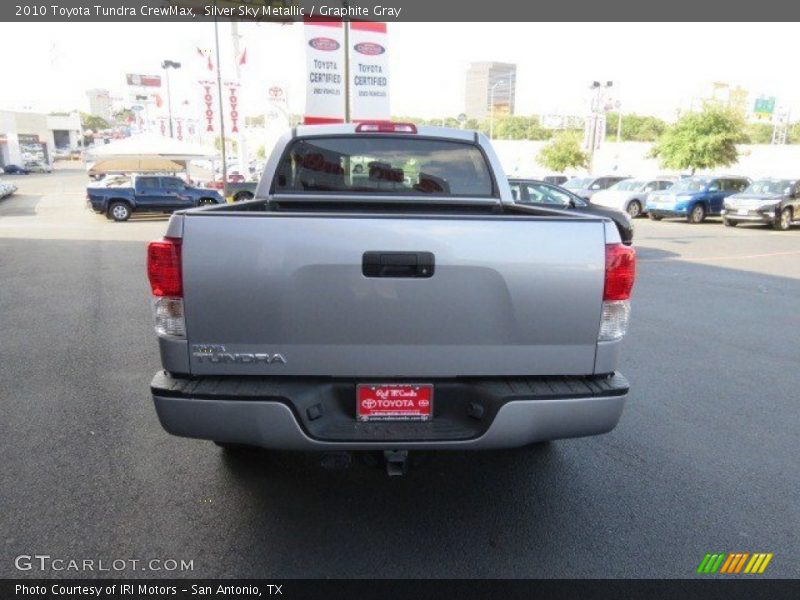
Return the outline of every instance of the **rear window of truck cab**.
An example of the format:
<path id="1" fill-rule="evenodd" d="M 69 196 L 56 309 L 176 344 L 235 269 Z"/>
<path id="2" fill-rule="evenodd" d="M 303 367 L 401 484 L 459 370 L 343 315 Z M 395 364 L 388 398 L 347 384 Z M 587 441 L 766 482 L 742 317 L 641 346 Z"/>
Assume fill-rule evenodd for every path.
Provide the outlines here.
<path id="1" fill-rule="evenodd" d="M 490 170 L 484 155 L 478 147 L 469 143 L 455 141 L 365 134 L 356 136 L 300 138 L 293 142 L 284 154 L 275 176 L 274 193 L 326 192 L 352 194 L 375 194 L 453 197 L 492 197 L 496 195 Z"/>

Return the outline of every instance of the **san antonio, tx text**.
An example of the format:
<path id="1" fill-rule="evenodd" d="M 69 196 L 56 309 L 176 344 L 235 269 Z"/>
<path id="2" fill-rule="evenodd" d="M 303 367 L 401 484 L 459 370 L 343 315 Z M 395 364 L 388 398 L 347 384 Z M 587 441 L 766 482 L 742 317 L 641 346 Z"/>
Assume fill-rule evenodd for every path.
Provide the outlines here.
<path id="1" fill-rule="evenodd" d="M 163 596 L 177 595 L 179 591 L 178 586 L 166 585 L 120 584 L 104 585 L 79 585 L 53 584 L 49 586 L 16 584 L 15 589 L 15 596 L 40 596 L 50 594 L 56 596 L 80 597 L 84 596 L 100 598 L 104 595 Z M 260 586 L 250 585 L 231 585 L 205 586 L 193 584 L 184 588 L 180 588 L 180 592 L 200 596 L 228 596 L 236 598 L 247 596 L 253 596 L 258 597 L 283 595 L 282 585 L 274 584 L 265 584 Z"/>

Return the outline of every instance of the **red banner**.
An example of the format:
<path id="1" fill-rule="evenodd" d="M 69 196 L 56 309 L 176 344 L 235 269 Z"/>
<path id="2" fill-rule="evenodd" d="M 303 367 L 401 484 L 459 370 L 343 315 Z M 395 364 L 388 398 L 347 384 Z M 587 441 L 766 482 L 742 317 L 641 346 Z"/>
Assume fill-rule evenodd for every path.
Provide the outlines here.
<path id="1" fill-rule="evenodd" d="M 239 84 L 234 82 L 226 82 L 225 86 L 228 92 L 228 99 L 230 108 L 229 112 L 230 126 L 230 133 L 239 133 L 239 117 L 240 115 L 238 109 L 239 98 L 238 94 Z"/>
<path id="2" fill-rule="evenodd" d="M 202 112 L 203 121 L 205 122 L 205 132 L 214 132 L 214 107 L 215 103 L 214 96 L 214 82 L 206 80 L 205 81 L 201 80 L 199 83 L 200 85 L 203 111 Z"/>

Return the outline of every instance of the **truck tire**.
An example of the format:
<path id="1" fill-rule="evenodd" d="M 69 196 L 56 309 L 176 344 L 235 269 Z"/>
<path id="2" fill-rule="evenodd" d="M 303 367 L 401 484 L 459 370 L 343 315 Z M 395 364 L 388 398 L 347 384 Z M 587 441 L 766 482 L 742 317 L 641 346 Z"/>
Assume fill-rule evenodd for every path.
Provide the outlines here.
<path id="1" fill-rule="evenodd" d="M 793 215 L 791 207 L 785 207 L 776 218 L 773 224 L 773 228 L 780 231 L 786 231 L 790 229 Z"/>
<path id="2" fill-rule="evenodd" d="M 127 202 L 121 201 L 112 201 L 108 208 L 108 217 L 117 222 L 123 222 L 128 220 L 132 213 L 131 207 Z"/>
<path id="3" fill-rule="evenodd" d="M 237 193 L 234 197 L 234 202 L 239 202 L 249 200 L 253 198 L 254 196 L 252 193 L 247 191 Z"/>
<path id="4" fill-rule="evenodd" d="M 632 220 L 642 215 L 642 206 L 639 200 L 634 199 L 628 204 L 627 211 Z"/>
<path id="5" fill-rule="evenodd" d="M 693 224 L 697 224 L 702 223 L 705 219 L 706 215 L 706 211 L 705 206 L 701 203 L 697 203 L 699 204 L 694 205 L 688 213 L 686 218 L 689 223 Z"/>
<path id="6" fill-rule="evenodd" d="M 726 227 L 734 227 L 738 225 L 738 222 L 736 221 L 731 220 L 727 218 L 723 217 L 723 222 Z"/>
<path id="7" fill-rule="evenodd" d="M 650 219 L 651 220 L 655 221 L 659 221 L 662 220 L 663 217 L 659 215 L 656 215 L 651 212 L 649 212 L 648 215 Z"/>

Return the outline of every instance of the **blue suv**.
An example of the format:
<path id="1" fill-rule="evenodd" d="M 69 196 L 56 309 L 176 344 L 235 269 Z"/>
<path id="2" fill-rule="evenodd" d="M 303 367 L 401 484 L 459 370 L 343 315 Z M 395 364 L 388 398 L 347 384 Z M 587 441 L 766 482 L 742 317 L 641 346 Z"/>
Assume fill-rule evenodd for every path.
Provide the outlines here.
<path id="1" fill-rule="evenodd" d="M 726 176 L 720 177 L 709 177 L 703 176 L 683 179 L 677 182 L 668 190 L 651 193 L 646 200 L 649 217 L 654 220 L 660 220 L 665 217 L 677 217 L 684 218 L 690 223 L 701 223 L 708 216 L 720 216 L 725 198 L 733 194 L 741 192 L 749 186 L 750 180 L 745 177 Z"/>

